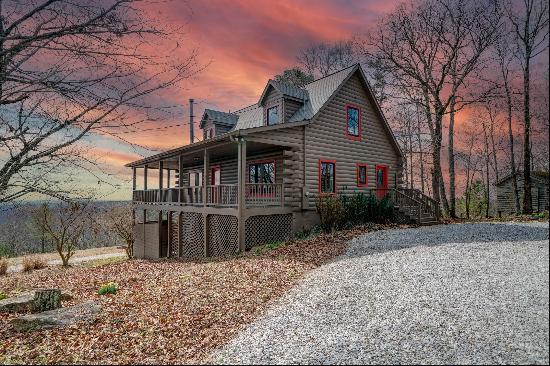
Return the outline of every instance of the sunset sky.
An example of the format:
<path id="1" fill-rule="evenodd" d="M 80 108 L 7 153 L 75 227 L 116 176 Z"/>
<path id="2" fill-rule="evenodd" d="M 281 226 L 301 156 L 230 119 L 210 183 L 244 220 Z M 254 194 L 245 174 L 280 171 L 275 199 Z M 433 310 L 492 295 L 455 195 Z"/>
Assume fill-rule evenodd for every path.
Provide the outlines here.
<path id="1" fill-rule="evenodd" d="M 164 91 L 161 96 L 166 104 L 181 105 L 174 120 L 162 122 L 161 126 L 170 126 L 188 122 L 188 99 L 192 97 L 196 100 L 195 113 L 197 122 L 205 107 L 223 110 L 235 110 L 256 102 L 267 80 L 286 68 L 296 65 L 296 55 L 302 49 L 316 42 L 344 40 L 365 31 L 385 12 L 392 9 L 397 2 L 376 0 L 372 1 L 351 1 L 347 0 L 327 1 L 275 1 L 212 0 L 208 1 L 180 1 L 152 3 L 146 9 L 151 18 L 166 22 L 169 27 L 181 27 L 184 35 L 180 38 L 185 42 L 173 56 L 184 58 L 192 49 L 197 51 L 199 64 L 205 68 L 194 77 L 179 87 Z M 130 171 L 123 164 L 155 152 L 124 143 L 108 137 L 92 135 L 87 140 L 101 160 L 105 170 L 113 175 L 114 180 L 129 188 Z M 124 135 L 124 138 L 142 146 L 157 150 L 188 144 L 188 125 L 159 130 L 146 131 L 134 134 Z M 123 199 L 129 197 L 129 191 L 102 187 L 101 191 L 108 199 Z M 84 184 L 94 187 L 97 183 L 94 177 L 83 177 Z"/>
<path id="2" fill-rule="evenodd" d="M 290 0 L 274 1 L 210 0 L 206 1 L 174 1 L 148 4 L 146 13 L 170 26 L 181 27 L 183 44 L 172 56 L 184 58 L 193 48 L 197 51 L 199 64 L 205 68 L 194 77 L 179 87 L 164 91 L 160 97 L 165 103 L 180 106 L 174 120 L 161 122 L 159 126 L 173 126 L 188 121 L 187 101 L 191 97 L 196 100 L 195 114 L 198 120 L 205 107 L 221 110 L 235 110 L 256 102 L 267 80 L 283 70 L 296 64 L 296 55 L 302 49 L 315 42 L 345 40 L 357 34 L 363 34 L 385 13 L 393 9 L 399 1 L 385 0 L 353 1 L 349 0 L 321 1 Z M 87 139 L 103 162 L 106 172 L 113 174 L 113 179 L 128 189 L 101 188 L 105 199 L 128 199 L 130 194 L 130 170 L 122 166 L 128 162 L 161 150 L 188 144 L 188 125 L 183 125 L 159 130 L 146 131 L 123 136 L 128 140 L 151 149 L 147 150 L 118 141 L 108 137 L 93 135 Z M 96 177 L 83 178 L 92 187 L 98 183 Z M 547 56 L 544 62 L 547 68 Z"/>

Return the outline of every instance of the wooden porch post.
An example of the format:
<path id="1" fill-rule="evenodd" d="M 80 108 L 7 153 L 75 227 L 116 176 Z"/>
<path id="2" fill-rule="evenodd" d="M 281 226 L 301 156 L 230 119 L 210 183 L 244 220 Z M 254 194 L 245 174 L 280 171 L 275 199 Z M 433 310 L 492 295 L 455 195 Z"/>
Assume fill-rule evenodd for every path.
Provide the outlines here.
<path id="1" fill-rule="evenodd" d="M 205 148 L 204 150 L 203 161 L 203 190 L 202 192 L 203 206 L 206 206 L 207 200 L 207 188 L 209 184 L 209 168 L 210 164 L 209 157 L 209 150 Z"/>
<path id="2" fill-rule="evenodd" d="M 238 219 L 238 235 L 239 251 L 244 253 L 245 249 L 245 226 L 244 219 L 246 187 L 245 188 L 246 178 L 246 142 L 244 138 L 240 138 L 237 147 L 238 145 L 238 211 L 237 217 Z"/>
<path id="3" fill-rule="evenodd" d="M 209 150 L 205 148 L 203 156 L 203 192 L 202 190 L 203 207 L 206 207 L 207 201 L 207 189 L 209 181 L 209 176 L 208 172 L 210 164 L 210 159 Z M 208 221 L 208 214 L 203 214 L 203 252 L 205 257 L 208 257 L 210 254 L 209 250 Z"/>
<path id="4" fill-rule="evenodd" d="M 147 190 L 147 181 L 148 171 L 148 167 L 146 164 L 144 167 L 144 181 L 143 179 L 144 186 L 144 190 Z"/>
<path id="5" fill-rule="evenodd" d="M 164 165 L 162 160 L 160 161 L 159 162 L 159 173 L 158 192 L 158 197 L 157 202 L 162 202 L 163 200 L 162 194 L 163 184 L 163 167 Z"/>
<path id="6" fill-rule="evenodd" d="M 178 160 L 178 185 L 181 189 L 183 186 L 183 168 L 184 170 L 183 163 L 183 159 L 182 155 L 179 155 Z M 180 188 L 178 191 L 178 202 L 182 203 L 182 191 Z"/>
<path id="7" fill-rule="evenodd" d="M 133 172 L 133 179 L 132 188 L 134 192 L 136 189 L 136 167 L 134 167 L 132 168 Z"/>

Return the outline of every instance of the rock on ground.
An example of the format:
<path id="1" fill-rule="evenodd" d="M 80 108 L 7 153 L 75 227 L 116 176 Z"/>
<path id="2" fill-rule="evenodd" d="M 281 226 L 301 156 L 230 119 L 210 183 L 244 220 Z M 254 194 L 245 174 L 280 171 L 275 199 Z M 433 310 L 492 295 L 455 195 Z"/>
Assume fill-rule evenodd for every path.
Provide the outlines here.
<path id="1" fill-rule="evenodd" d="M 288 293 L 263 317 L 252 324 L 227 345 L 212 356 L 212 362 L 235 364 L 411 364 L 549 363 L 549 256 L 548 223 L 511 224 L 477 223 L 470 224 L 443 225 L 402 230 L 389 230 L 367 234 L 351 241 L 347 253 L 336 261 L 314 270 L 296 287 Z"/>
<path id="2" fill-rule="evenodd" d="M 0 312 L 27 312 L 32 311 L 33 303 L 34 299 L 35 291 L 29 291 L 1 300 L 0 301 Z M 73 298 L 72 294 L 68 291 L 62 290 L 61 293 L 61 301 L 68 301 Z"/>
<path id="3" fill-rule="evenodd" d="M 84 321 L 90 322 L 96 319 L 97 314 L 101 311 L 101 306 L 97 303 L 93 301 L 87 301 L 87 302 L 73 306 L 58 309 L 34 314 L 30 314 L 19 317 L 12 320 L 12 323 L 16 329 L 20 331 L 27 330 L 43 329 L 67 326 L 77 322 Z"/>

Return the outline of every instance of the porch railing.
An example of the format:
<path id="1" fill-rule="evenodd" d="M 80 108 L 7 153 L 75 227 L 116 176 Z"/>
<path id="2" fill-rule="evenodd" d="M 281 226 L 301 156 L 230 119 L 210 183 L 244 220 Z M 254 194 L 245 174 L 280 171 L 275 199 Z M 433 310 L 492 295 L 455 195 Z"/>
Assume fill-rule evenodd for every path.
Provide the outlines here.
<path id="1" fill-rule="evenodd" d="M 160 189 L 137 190 L 133 192 L 133 202 L 150 203 L 170 203 L 190 205 L 201 205 L 203 202 L 203 186 L 188 186 L 186 187 L 179 187 Z"/>
<path id="2" fill-rule="evenodd" d="M 237 206 L 238 202 L 238 185 L 234 184 L 225 184 L 221 185 L 213 185 L 207 186 L 207 205 L 211 206 L 230 207 Z"/>
<path id="3" fill-rule="evenodd" d="M 284 206 L 284 197 L 283 184 L 281 183 L 268 184 L 264 183 L 247 183 L 245 186 L 245 190 L 246 206 L 249 207 L 280 206 Z"/>
<path id="4" fill-rule="evenodd" d="M 180 187 L 161 189 L 137 190 L 133 192 L 133 201 L 141 203 L 149 203 L 153 204 L 164 203 L 184 205 L 203 205 L 203 186 L 188 186 L 186 187 Z M 245 186 L 245 201 L 246 207 L 261 207 L 284 206 L 284 189 L 282 183 L 268 184 L 261 183 L 257 184 L 248 182 Z M 206 205 L 220 207 L 236 207 L 238 204 L 238 184 L 223 184 L 221 185 L 212 185 L 206 186 Z"/>

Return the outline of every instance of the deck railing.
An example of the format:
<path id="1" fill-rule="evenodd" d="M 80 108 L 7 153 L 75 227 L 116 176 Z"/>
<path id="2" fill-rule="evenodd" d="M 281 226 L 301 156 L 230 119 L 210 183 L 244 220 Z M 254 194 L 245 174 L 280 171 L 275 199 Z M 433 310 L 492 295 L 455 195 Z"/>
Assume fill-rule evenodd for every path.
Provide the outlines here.
<path id="1" fill-rule="evenodd" d="M 284 206 L 284 198 L 283 183 L 247 183 L 245 186 L 246 207 L 283 206 Z"/>
<path id="2" fill-rule="evenodd" d="M 133 202 L 156 204 L 163 203 L 183 205 L 203 205 L 203 186 L 188 186 L 186 187 L 180 187 L 161 189 L 137 190 L 133 192 Z M 248 182 L 245 186 L 245 201 L 246 207 L 261 207 L 284 206 L 284 191 L 282 183 L 268 184 L 261 183 L 257 184 Z M 212 185 L 206 186 L 206 206 L 225 207 L 237 207 L 238 203 L 238 184 L 222 184 L 220 185 Z"/>
<path id="3" fill-rule="evenodd" d="M 150 203 L 170 203 L 188 205 L 201 205 L 203 202 L 203 190 L 201 186 L 189 186 L 185 187 L 179 187 L 160 189 L 137 190 L 133 192 L 133 202 Z"/>
<path id="4" fill-rule="evenodd" d="M 237 206 L 238 202 L 238 185 L 234 184 L 224 184 L 222 185 L 213 185 L 207 186 L 207 205 L 211 206 L 228 207 L 232 207 Z"/>

